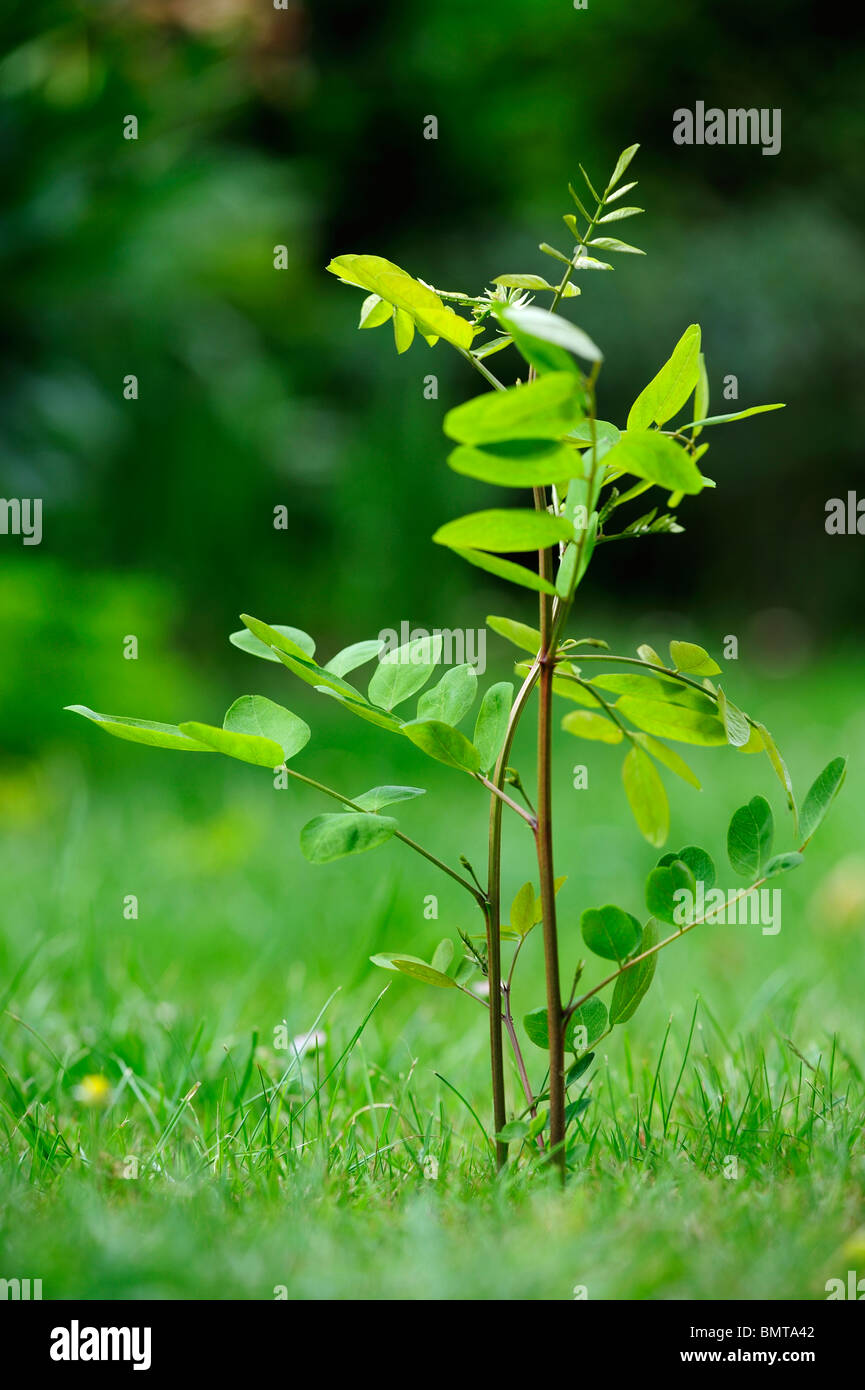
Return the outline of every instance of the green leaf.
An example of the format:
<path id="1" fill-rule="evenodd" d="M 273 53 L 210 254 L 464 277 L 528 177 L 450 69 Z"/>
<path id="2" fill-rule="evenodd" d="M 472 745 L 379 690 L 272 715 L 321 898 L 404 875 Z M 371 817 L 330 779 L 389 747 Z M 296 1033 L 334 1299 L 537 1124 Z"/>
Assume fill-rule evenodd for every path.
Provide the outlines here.
<path id="1" fill-rule="evenodd" d="M 784 402 L 752 407 L 736 413 L 696 419 L 692 427 L 698 430 L 710 425 L 730 423 L 758 414 L 779 409 L 785 408 Z"/>
<path id="2" fill-rule="evenodd" d="M 547 243 L 544 242 L 539 244 L 539 250 L 557 260 L 567 265 L 571 264 L 570 258 L 554 248 Z"/>
<path id="3" fill-rule="evenodd" d="M 399 952 L 387 952 L 371 956 L 369 960 L 381 968 L 392 970 L 431 985 L 442 988 L 456 988 L 456 983 L 451 977 L 417 957 Z"/>
<path id="4" fill-rule="evenodd" d="M 737 751 L 748 755 L 764 751 L 764 742 L 763 737 L 755 723 L 749 722 L 749 735 L 748 739 Z"/>
<path id="5" fill-rule="evenodd" d="M 454 953 L 454 946 L 452 940 L 448 938 L 444 938 L 439 943 L 432 957 L 431 966 L 436 970 L 442 973 L 446 973 L 452 961 Z"/>
<path id="6" fill-rule="evenodd" d="M 700 352 L 699 357 L 699 369 L 697 385 L 694 393 L 693 412 L 692 438 L 696 439 L 700 433 L 702 428 L 701 421 L 705 418 L 710 396 L 710 392 L 704 354 Z"/>
<path id="7" fill-rule="evenodd" d="M 652 983 L 657 963 L 657 951 L 627 967 L 616 981 L 610 1006 L 609 1021 L 611 1026 L 623 1024 L 633 1016 Z M 644 927 L 641 944 L 641 953 L 650 950 L 658 944 L 659 936 L 657 923 L 651 918 Z"/>
<path id="8" fill-rule="evenodd" d="M 385 302 L 377 294 L 371 294 L 363 301 L 358 324 L 358 329 L 368 329 L 380 326 L 389 321 L 393 314 L 393 305 Z"/>
<path id="9" fill-rule="evenodd" d="M 689 642 L 671 641 L 669 645 L 671 663 L 674 668 L 687 674 L 699 675 L 705 677 L 720 673 L 721 669 L 705 649 L 698 645 Z"/>
<path id="10" fill-rule="evenodd" d="M 415 720 L 403 725 L 402 732 L 419 748 L 432 758 L 445 764 L 471 773 L 477 773 L 480 769 L 480 758 L 477 750 L 462 733 L 443 722 L 436 720 Z"/>
<path id="11" fill-rule="evenodd" d="M 586 1028 L 587 1038 L 586 1047 L 590 1047 L 595 1040 L 605 1031 L 607 1023 L 607 1009 L 601 1001 L 593 997 L 571 1015 L 565 1033 L 565 1048 L 574 1052 L 583 1050 L 582 1045 L 575 1045 L 575 1034 L 577 1029 L 582 1027 Z M 528 1038 L 537 1046 L 546 1050 L 549 1046 L 549 1039 L 546 1007 L 541 1006 L 528 1012 L 524 1017 L 523 1024 Z"/>
<path id="12" fill-rule="evenodd" d="M 536 306 L 516 308 L 504 308 L 496 310 L 498 319 L 514 336 L 523 335 L 556 345 L 584 360 L 594 363 L 603 361 L 603 355 L 598 347 L 584 331 L 558 315 Z"/>
<path id="13" fill-rule="evenodd" d="M 621 206 L 614 209 L 606 214 L 598 220 L 598 225 L 604 224 L 613 221 L 620 220 L 641 214 L 646 210 L 641 208 L 632 206 Z"/>
<path id="14" fill-rule="evenodd" d="M 573 539 L 573 529 L 569 522 L 544 511 L 514 509 L 510 510 L 489 510 L 466 515 L 442 526 L 431 537 L 435 543 L 453 548 L 490 551 L 500 553 L 523 552 L 548 548 L 560 541 Z"/>
<path id="15" fill-rule="evenodd" d="M 246 614 L 240 616 L 249 630 L 274 651 L 279 661 L 306 683 L 316 688 L 334 692 L 360 704 L 365 704 L 363 696 L 352 686 L 337 675 L 320 666 L 306 654 L 299 645 L 279 631 Z"/>
<path id="16" fill-rule="evenodd" d="M 540 1048 L 547 1049 L 549 1045 L 547 1010 L 545 1006 L 541 1006 L 528 1012 L 523 1019 L 524 1029 L 530 1041 Z"/>
<path id="17" fill-rule="evenodd" d="M 715 706 L 708 695 L 704 696 L 683 683 L 661 677 L 619 672 L 609 672 L 590 677 L 592 684 L 602 690 L 638 697 L 642 699 L 696 708 L 702 712 L 714 714 Z"/>
<path id="18" fill-rule="evenodd" d="M 456 988 L 455 981 L 446 974 L 436 969 L 422 960 L 412 956 L 402 956 L 394 955 L 393 964 L 396 970 L 410 977 L 439 988 Z"/>
<path id="19" fill-rule="evenodd" d="M 325 686 L 315 685 L 317 691 L 334 699 L 346 710 L 372 724 L 389 732 L 397 733 L 401 731 L 403 722 L 398 716 L 370 704 L 358 693 L 351 696 Z"/>
<path id="20" fill-rule="evenodd" d="M 793 851 L 778 854 L 769 860 L 763 867 L 763 877 L 770 878 L 798 867 L 804 860 L 804 856 L 799 852 Z"/>
<path id="21" fill-rule="evenodd" d="M 538 376 L 554 373 L 567 373 L 579 377 L 579 368 L 570 353 L 563 347 L 523 331 L 517 323 L 509 319 L 509 339 Z M 575 293 L 580 293 L 576 286 L 569 284 L 567 289 L 573 289 Z"/>
<path id="22" fill-rule="evenodd" d="M 468 956 L 464 956 L 455 971 L 453 977 L 455 984 L 464 986 L 469 982 L 475 973 L 478 967 L 476 961 Z"/>
<path id="23" fill-rule="evenodd" d="M 613 193 L 607 193 L 605 200 L 606 204 L 610 204 L 626 194 L 634 188 L 638 186 L 638 181 L 633 181 L 621 186 Z"/>
<path id="24" fill-rule="evenodd" d="M 766 727 L 762 724 L 758 723 L 756 727 L 763 741 L 763 745 L 772 766 L 785 792 L 788 806 L 794 817 L 794 822 L 798 827 L 798 810 L 796 804 L 791 776 L 772 736 Z"/>
<path id="25" fill-rule="evenodd" d="M 556 577 L 556 590 L 560 597 L 568 601 L 576 586 L 577 573 L 580 562 L 580 550 L 576 543 L 572 542 L 566 546 L 560 562 Z"/>
<path id="26" fill-rule="evenodd" d="M 459 444 L 482 445 L 518 439 L 562 439 L 583 416 L 583 391 L 577 378 L 570 372 L 548 373 L 528 384 L 480 395 L 449 411 L 444 419 L 444 433 Z"/>
<path id="27" fill-rule="evenodd" d="M 682 336 L 669 359 L 640 394 L 629 412 L 627 424 L 628 431 L 645 429 L 653 422 L 660 426 L 675 416 L 684 405 L 698 384 L 700 372 L 701 331 L 699 325 L 691 325 Z"/>
<path id="28" fill-rule="evenodd" d="M 474 668 L 468 662 L 449 669 L 435 686 L 421 696 L 417 708 L 418 719 L 437 720 L 452 726 L 457 725 L 471 707 L 477 695 L 477 676 Z"/>
<path id="29" fill-rule="evenodd" d="M 735 747 L 743 748 L 749 743 L 751 736 L 751 728 L 744 713 L 729 701 L 719 685 L 717 692 L 718 700 L 718 710 L 727 735 L 728 742 Z"/>
<path id="30" fill-rule="evenodd" d="M 394 818 L 373 814 L 350 812 L 320 815 L 309 822 L 301 830 L 300 841 L 301 852 L 309 862 L 317 864 L 328 863 L 347 856 L 365 852 L 375 848 L 392 837 L 398 824 Z"/>
<path id="31" fill-rule="evenodd" d="M 809 841 L 821 823 L 845 779 L 847 762 L 846 758 L 839 757 L 832 760 L 819 775 L 810 788 L 803 803 L 800 819 L 800 835 L 804 844 Z"/>
<path id="32" fill-rule="evenodd" d="M 476 567 L 531 590 L 555 595 L 556 588 L 534 570 L 496 555 L 492 555 L 480 550 L 451 547 L 454 553 Z"/>
<path id="33" fill-rule="evenodd" d="M 369 701 L 388 711 L 415 693 L 426 684 L 440 659 L 442 648 L 442 638 L 440 634 L 416 637 L 398 648 L 384 654 L 371 678 L 368 689 Z"/>
<path id="34" fill-rule="evenodd" d="M 636 430 L 630 427 L 604 456 L 604 461 L 608 469 L 642 478 L 672 493 L 679 492 L 690 495 L 698 494 L 704 487 L 704 480 L 690 455 L 669 437 L 653 430 Z"/>
<path id="35" fill-rule="evenodd" d="M 482 447 L 460 446 L 449 454 L 447 463 L 455 472 L 482 480 L 497 486 L 520 487 L 547 485 L 582 475 L 583 463 L 578 451 L 551 440 L 522 439 L 486 445 Z"/>
<path id="36" fill-rule="evenodd" d="M 608 252 L 613 252 L 642 255 L 646 254 L 643 250 L 616 238 L 608 237 L 595 237 L 586 244 L 592 247 L 597 247 Z"/>
<path id="37" fill-rule="evenodd" d="M 605 196 L 609 194 L 615 187 L 629 166 L 632 160 L 640 147 L 638 142 L 626 148 L 620 155 L 617 162 L 607 187 Z"/>
<path id="38" fill-rule="evenodd" d="M 412 317 L 403 309 L 395 306 L 393 317 L 393 326 L 395 345 L 398 354 L 402 354 L 409 349 L 415 337 L 415 323 Z"/>
<path id="39" fill-rule="evenodd" d="M 568 187 L 571 196 L 580 213 L 585 221 L 591 225 L 592 219 L 579 196 L 570 181 Z M 568 225 L 574 224 L 573 228 L 575 237 L 579 238 L 576 226 L 577 218 L 567 217 L 564 219 Z"/>
<path id="40" fill-rule="evenodd" d="M 573 735 L 591 740 L 599 741 L 610 744 L 616 744 L 622 741 L 623 735 L 621 728 L 604 715 L 594 713 L 589 710 L 576 710 L 565 715 L 562 721 L 562 728 Z"/>
<path id="41" fill-rule="evenodd" d="M 534 656 L 540 651 L 542 644 L 541 634 L 538 630 L 520 622 L 495 615 L 488 615 L 486 619 L 487 626 L 496 633 L 522 650 L 528 651 Z"/>
<path id="42" fill-rule="evenodd" d="M 659 860 L 660 867 L 671 865 L 677 860 L 683 862 L 691 872 L 696 883 L 702 882 L 706 891 L 711 890 L 716 880 L 716 870 L 714 862 L 708 852 L 697 846 L 686 846 L 677 853 L 668 853 Z"/>
<path id="43" fill-rule="evenodd" d="M 503 745 L 507 730 L 513 698 L 514 685 L 509 682 L 500 682 L 488 688 L 482 699 L 474 731 L 473 742 L 478 752 L 481 772 L 487 773 L 495 764 Z"/>
<path id="44" fill-rule="evenodd" d="M 600 205 L 602 200 L 597 193 L 594 188 L 584 167 L 580 163 L 578 166 L 590 193 L 597 203 Z"/>
<path id="45" fill-rule="evenodd" d="M 273 662 L 278 662 L 279 658 L 273 651 L 270 645 L 263 641 L 247 628 L 229 634 L 229 641 L 238 648 L 248 653 Z M 314 657 L 316 646 L 314 639 L 300 629 L 279 624 L 263 625 L 288 639 L 306 655 L 310 657 Z"/>
<path id="46" fill-rule="evenodd" d="M 535 895 L 533 886 L 531 882 L 526 882 L 521 886 L 512 903 L 510 913 L 510 927 L 522 937 L 526 935 L 535 924 Z"/>
<path id="47" fill-rule="evenodd" d="M 660 865 L 651 871 L 646 882 L 645 897 L 648 910 L 652 916 L 671 925 L 680 926 L 685 925 L 685 920 L 680 914 L 677 920 L 678 905 L 675 898 L 676 893 L 684 891 L 690 893 L 692 905 L 696 895 L 696 880 L 691 868 L 683 861 L 675 858 L 668 864 Z"/>
<path id="48" fill-rule="evenodd" d="M 271 740 L 280 746 L 286 762 L 304 747 L 311 737 L 311 730 L 304 721 L 280 705 L 260 695 L 246 695 L 236 700 L 225 714 L 223 728 L 228 731 L 251 735 Z"/>
<path id="49" fill-rule="evenodd" d="M 483 360 L 489 356 L 501 351 L 505 348 L 512 345 L 512 340 L 510 335 L 499 335 L 478 346 L 473 347 L 470 356 L 475 360 Z"/>
<path id="50" fill-rule="evenodd" d="M 208 753 L 214 751 L 212 747 L 184 734 L 178 726 L 98 713 L 83 705 L 71 705 L 64 708 L 88 719 L 113 736 L 123 740 L 150 746 L 189 752 Z"/>
<path id="51" fill-rule="evenodd" d="M 613 269 L 612 265 L 599 259 L 590 256 L 581 248 L 577 246 L 572 263 L 574 271 L 586 270 L 609 271 Z M 567 216 L 564 221 L 569 222 Z M 575 228 L 574 230 L 575 237 L 577 234 Z"/>
<path id="52" fill-rule="evenodd" d="M 639 830 L 650 843 L 657 847 L 663 846 L 669 831 L 669 806 L 662 781 L 649 756 L 640 748 L 635 746 L 628 752 L 623 765 L 623 780 L 627 798 Z"/>
<path id="53" fill-rule="evenodd" d="M 640 941 L 641 927 L 636 918 L 615 905 L 608 905 L 598 909 L 589 909 L 583 912 L 581 919 L 581 932 L 586 945 L 592 951 L 603 958 L 622 962 L 632 953 Z"/>
<path id="54" fill-rule="evenodd" d="M 575 1083 L 590 1067 L 595 1055 L 594 1053 L 590 1052 L 585 1054 L 581 1057 L 568 1069 L 565 1080 L 566 1089 Z"/>
<path id="55" fill-rule="evenodd" d="M 386 806 L 421 796 L 426 794 L 426 789 L 409 786 L 391 785 L 384 785 L 370 790 L 357 796 L 351 798 L 354 803 L 366 812 L 377 812 Z"/>
<path id="56" fill-rule="evenodd" d="M 378 656 L 382 647 L 382 642 L 379 638 L 354 643 L 341 650 L 325 664 L 324 670 L 339 677 L 344 676 Z"/>
<path id="57" fill-rule="evenodd" d="M 316 662 L 304 657 L 291 655 L 275 647 L 278 660 L 305 683 L 320 691 L 324 689 L 328 693 L 335 693 L 350 700 L 363 704 L 367 703 L 359 691 L 340 677 L 320 666 Z"/>
<path id="58" fill-rule="evenodd" d="M 500 1132 L 494 1136 L 499 1142 L 508 1143 L 522 1141 L 529 1137 L 530 1131 L 530 1126 L 527 1122 L 519 1120 L 513 1120 L 505 1125 Z"/>
<path id="59" fill-rule="evenodd" d="M 281 625 L 269 625 L 247 614 L 239 614 L 247 630 L 271 651 L 305 659 L 311 659 L 315 650 L 315 644 L 312 638 L 299 630 Z M 243 649 L 260 654 L 251 643 Z M 239 646 L 241 641 L 234 641 L 241 634 L 233 634 L 229 639 Z"/>
<path id="60" fill-rule="evenodd" d="M 653 647 L 647 644 L 642 644 L 637 649 L 637 654 L 641 660 L 649 664 L 660 666 L 664 665 L 660 657 Z"/>
<path id="61" fill-rule="evenodd" d="M 752 882 L 759 878 L 764 864 L 770 859 L 774 834 L 774 828 L 772 812 L 768 802 L 761 796 L 755 796 L 749 803 L 733 813 L 727 835 L 727 847 L 729 860 L 734 871 Z"/>
<path id="62" fill-rule="evenodd" d="M 502 275 L 494 277 L 492 283 L 505 288 L 514 288 L 538 291 L 555 291 L 556 287 L 550 284 L 541 276 L 534 274 L 516 274 L 512 275 Z"/>
<path id="63" fill-rule="evenodd" d="M 643 733 L 636 733 L 633 737 L 644 750 L 686 782 L 699 790 L 701 786 L 699 780 L 684 760 L 672 749 Z"/>
<path id="64" fill-rule="evenodd" d="M 333 259 L 326 268 L 344 281 L 370 291 L 406 314 L 425 337 L 441 337 L 455 346 L 468 350 L 476 333 L 473 325 L 445 305 L 437 294 L 414 279 L 398 266 L 380 257 L 364 255 L 348 254 Z"/>
<path id="65" fill-rule="evenodd" d="M 192 721 L 179 725 L 181 731 L 191 738 L 211 746 L 215 751 L 244 762 L 273 769 L 281 765 L 286 760 L 281 745 L 271 738 L 233 731 Z"/>
<path id="66" fill-rule="evenodd" d="M 727 737 L 722 722 L 714 716 L 683 706 L 623 695 L 616 703 L 615 707 L 619 713 L 644 731 L 657 737 L 703 746 L 723 746 L 727 744 Z"/>
<path id="67" fill-rule="evenodd" d="M 594 996 L 571 1014 L 565 1033 L 565 1047 L 576 1055 L 591 1047 L 606 1030 L 608 1022 L 607 1008 L 601 1000 Z M 585 1042 L 577 1040 L 577 1031 L 583 1028 L 587 1031 Z"/>

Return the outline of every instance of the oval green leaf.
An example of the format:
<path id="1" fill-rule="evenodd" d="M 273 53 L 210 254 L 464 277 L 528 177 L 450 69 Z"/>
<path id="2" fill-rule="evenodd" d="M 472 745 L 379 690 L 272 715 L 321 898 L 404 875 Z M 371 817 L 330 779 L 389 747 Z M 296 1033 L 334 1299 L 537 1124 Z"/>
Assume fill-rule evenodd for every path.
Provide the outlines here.
<path id="1" fill-rule="evenodd" d="M 245 627 L 229 635 L 229 641 L 238 648 L 248 653 L 273 662 L 278 662 L 279 658 L 272 649 L 271 645 L 257 636 L 249 628 Z M 313 657 L 316 649 L 315 641 L 310 635 L 294 627 L 278 624 L 263 624 L 266 629 L 288 639 L 291 644 L 309 657 Z"/>
<path id="2" fill-rule="evenodd" d="M 66 710 L 80 714 L 116 738 L 149 746 L 171 749 L 178 751 L 207 753 L 215 751 L 212 747 L 182 732 L 179 726 L 98 713 L 83 705 L 69 705 Z"/>
<path id="3" fill-rule="evenodd" d="M 474 731 L 473 742 L 478 752 L 480 769 L 484 773 L 488 772 L 496 762 L 505 739 L 512 705 L 514 688 L 511 682 L 501 682 L 489 687 L 482 699 Z"/>
<path id="4" fill-rule="evenodd" d="M 304 721 L 280 705 L 260 695 L 248 695 L 241 697 L 232 704 L 224 718 L 223 728 L 228 731 L 256 736 L 271 740 L 281 747 L 286 762 L 303 748 L 311 737 L 311 730 Z"/>
<path id="5" fill-rule="evenodd" d="M 669 805 L 661 778 L 648 755 L 640 748 L 635 746 L 628 752 L 623 765 L 623 781 L 627 798 L 639 830 L 652 845 L 659 847 L 663 845 L 669 832 Z"/>
<path id="6" fill-rule="evenodd" d="M 596 909 L 589 909 L 583 912 L 581 919 L 581 932 L 587 948 L 603 958 L 621 962 L 631 954 L 640 941 L 641 927 L 636 918 L 615 905 L 609 905 Z"/>
<path id="7" fill-rule="evenodd" d="M 549 512 L 520 509 L 493 509 L 467 515 L 445 524 L 436 531 L 432 538 L 435 543 L 453 548 L 490 551 L 497 553 L 515 553 L 548 548 L 556 543 L 573 538 L 573 527 L 565 519 L 552 516 Z"/>
<path id="8" fill-rule="evenodd" d="M 301 831 L 300 840 L 301 851 L 309 862 L 317 864 L 327 863 L 376 848 L 391 838 L 396 830 L 398 823 L 393 818 L 372 814 L 350 812 L 320 815 L 306 824 Z"/>
<path id="9" fill-rule="evenodd" d="M 416 720 L 405 723 L 402 727 L 403 734 L 430 757 L 445 764 L 473 774 L 480 770 L 480 760 L 478 751 L 461 732 L 438 720 Z"/>

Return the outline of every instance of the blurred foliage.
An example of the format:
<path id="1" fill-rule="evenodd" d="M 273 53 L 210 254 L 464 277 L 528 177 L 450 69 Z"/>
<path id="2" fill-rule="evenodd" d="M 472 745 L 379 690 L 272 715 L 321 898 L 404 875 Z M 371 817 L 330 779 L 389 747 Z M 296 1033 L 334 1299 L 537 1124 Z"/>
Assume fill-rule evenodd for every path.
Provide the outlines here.
<path id="1" fill-rule="evenodd" d="M 41 719 L 65 700 L 98 697 L 98 630 L 114 658 L 124 633 L 157 630 L 189 659 L 214 651 L 228 664 L 225 636 L 242 608 L 346 641 L 408 620 L 428 627 L 478 622 L 497 587 L 428 544 L 438 523 L 492 493 L 447 471 L 439 426 L 444 408 L 476 390 L 469 368 L 445 348 L 418 344 L 400 361 L 383 335 L 356 334 L 357 299 L 322 271 L 331 254 L 377 251 L 438 286 L 474 289 L 500 272 L 545 269 L 537 242 L 557 239 L 578 159 L 602 174 L 625 144 L 642 142 L 636 167 L 647 257 L 592 280 L 569 310 L 604 347 L 603 410 L 619 416 L 690 320 L 702 321 L 716 407 L 724 374 L 738 375 L 741 401 L 788 400 L 786 412 L 731 428 L 706 463 L 720 490 L 681 509 L 687 534 L 617 551 L 586 586 L 586 606 L 638 592 L 645 608 L 718 614 L 723 631 L 739 631 L 759 607 L 835 632 L 859 624 L 865 563 L 859 539 L 824 535 L 824 501 L 857 485 L 864 409 L 858 378 L 865 340 L 865 257 L 858 225 L 863 199 L 863 66 L 857 16 L 803 0 L 730 1 L 721 8 L 669 0 L 642 6 L 615 0 L 577 12 L 566 1 L 468 6 L 458 0 L 384 0 L 371 9 L 333 0 L 275 10 L 263 0 L 21 0 L 6 7 L 0 72 L 5 366 L 0 377 L 0 493 L 45 498 L 45 537 L 38 550 L 2 537 L 0 580 L 4 618 L 28 610 L 26 633 L 51 631 L 63 611 L 63 656 L 47 668 L 34 700 L 17 627 L 2 629 L 4 714 Z M 672 110 L 696 102 L 783 109 L 782 154 L 764 159 L 757 147 L 683 148 L 672 145 Z M 145 683 L 128 693 L 137 713 L 169 714 L 172 675 L 155 703 Z M 423 400 L 423 376 L 439 375 L 439 402 Z M 139 376 L 140 399 L 122 399 L 126 374 Z M 290 529 L 273 529 L 273 507 L 289 507 Z M 423 140 L 425 115 L 439 117 L 439 140 Z M 123 140 L 125 115 L 138 116 L 139 140 Z M 287 270 L 273 269 L 273 246 L 288 247 Z"/>

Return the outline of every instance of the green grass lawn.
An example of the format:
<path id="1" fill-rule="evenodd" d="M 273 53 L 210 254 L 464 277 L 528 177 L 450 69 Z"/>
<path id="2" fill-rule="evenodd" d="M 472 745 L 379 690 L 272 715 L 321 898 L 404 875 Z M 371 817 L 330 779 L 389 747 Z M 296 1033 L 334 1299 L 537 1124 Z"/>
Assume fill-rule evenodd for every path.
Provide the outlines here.
<path id="1" fill-rule="evenodd" d="M 482 1005 L 374 969 L 370 954 L 399 948 L 427 957 L 441 937 L 480 929 L 467 894 L 398 844 L 324 868 L 307 865 L 297 848 L 300 825 L 326 808 L 311 791 L 274 789 L 268 771 L 115 744 L 84 725 L 40 763 L 6 772 L 0 782 L 2 905 L 0 909 L 0 1277 L 42 1278 L 44 1297 L 138 1298 L 320 1298 L 571 1298 L 579 1285 L 593 1298 L 823 1298 L 826 1279 L 865 1262 L 865 1028 L 863 1022 L 865 875 L 859 771 L 865 749 L 861 667 L 841 658 L 793 679 L 735 686 L 736 698 L 775 732 L 801 793 L 833 754 L 851 757 L 849 781 L 802 867 L 783 880 L 783 927 L 775 937 L 748 927 L 701 927 L 662 954 L 652 990 L 634 1019 L 603 1042 L 585 1079 L 588 1097 L 566 1191 L 514 1149 L 511 1171 L 495 1178 L 487 1139 L 467 1106 L 489 1127 L 485 1018 Z M 643 882 L 657 855 L 636 836 L 623 799 L 619 751 L 558 736 L 556 746 L 557 872 L 569 876 L 559 898 L 564 972 L 580 959 L 579 912 L 610 900 L 641 914 Z M 260 688 L 314 717 L 315 738 L 296 766 L 352 794 L 391 780 L 428 786 L 429 796 L 396 808 L 403 829 L 455 865 L 462 852 L 481 869 L 485 853 L 485 796 L 478 787 L 304 693 L 293 701 L 271 671 Z M 692 760 L 712 791 L 672 786 L 672 845 L 703 843 L 721 864 L 729 813 L 758 791 L 773 801 L 781 850 L 793 844 L 780 790 L 765 759 L 709 749 Z M 521 823 L 507 829 L 505 898 L 532 874 L 532 840 Z M 516 1013 L 543 1003 L 540 940 L 529 939 Z M 325 1038 L 303 1058 L 279 1045 L 316 1028 Z M 76 756 L 86 744 L 106 757 L 97 774 Z M 543 1079 L 543 1054 L 525 1043 L 535 1083 Z M 589 766 L 589 789 L 573 790 L 574 764 Z M 521 1109 L 516 1074 L 509 1074 L 510 1105 Z M 138 897 L 138 919 L 123 916 L 129 894 Z"/>

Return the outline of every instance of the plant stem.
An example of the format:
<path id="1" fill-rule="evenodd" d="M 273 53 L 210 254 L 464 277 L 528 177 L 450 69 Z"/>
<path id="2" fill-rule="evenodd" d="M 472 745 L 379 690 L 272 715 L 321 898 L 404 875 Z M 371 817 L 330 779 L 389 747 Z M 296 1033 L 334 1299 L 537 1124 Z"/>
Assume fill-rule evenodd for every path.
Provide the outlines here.
<path id="1" fill-rule="evenodd" d="M 533 813 L 528 813 L 506 793 L 487 777 L 481 774 L 477 774 L 477 778 L 494 796 L 499 798 L 503 804 L 508 806 L 528 824 L 532 831 L 536 831 L 537 825 L 536 818 Z"/>
<path id="2" fill-rule="evenodd" d="M 501 859 L 503 802 L 497 794 L 491 794 L 488 841 L 488 876 L 486 921 L 488 974 L 491 1000 L 501 1000 Z M 497 1134 L 506 1122 L 502 1036 L 502 1020 L 500 1008 L 490 1007 L 490 1047 L 494 1112 Z M 492 777 L 493 786 L 501 791 L 517 727 L 539 673 L 538 663 L 533 663 L 513 704 L 503 744 Z M 496 1157 L 500 1168 L 507 1162 L 507 1145 L 497 1143 Z"/>
<path id="3" fill-rule="evenodd" d="M 564 1024 L 560 984 L 553 860 L 551 773 L 552 682 L 555 668 L 549 649 L 551 630 L 551 605 L 544 594 L 541 601 L 542 639 L 539 686 L 537 832 L 536 841 L 542 911 L 548 1023 L 550 1082 L 550 1144 L 553 1158 L 564 1179 L 565 1165 L 565 1149 Z M 551 570 L 548 554 L 544 552 L 546 570 Z"/>
<path id="4" fill-rule="evenodd" d="M 503 383 L 491 372 L 485 366 L 481 360 L 473 355 L 471 352 L 462 348 L 457 348 L 461 354 L 487 381 L 496 390 L 503 391 L 507 389 Z"/>
<path id="5" fill-rule="evenodd" d="M 516 964 L 527 936 L 522 936 L 518 942 L 512 958 L 507 977 L 503 987 L 504 1021 L 506 1026 L 526 1099 L 528 1103 L 528 1111 L 534 1120 L 537 1113 L 537 1101 L 533 1094 L 524 1060 L 513 1020 L 511 998 L 511 990 Z M 542 1135 L 539 1134 L 536 1139 L 537 1147 L 543 1151 L 545 1146 Z"/>
<path id="6" fill-rule="evenodd" d="M 541 643 L 537 659 L 539 671 L 539 704 L 537 734 L 537 829 L 535 835 L 542 911 L 550 1074 L 550 1145 L 553 1158 L 564 1180 L 565 1164 L 564 1140 L 565 1136 L 564 1029 L 559 968 L 552 839 L 551 746 L 553 678 L 555 673 L 555 627 L 551 596 L 542 592 L 539 596 L 539 620 Z M 542 549 L 538 551 L 538 573 L 544 579 L 552 581 L 552 556 L 548 550 Z M 546 511 L 545 489 L 536 487 L 534 491 L 534 504 L 537 511 Z"/>

